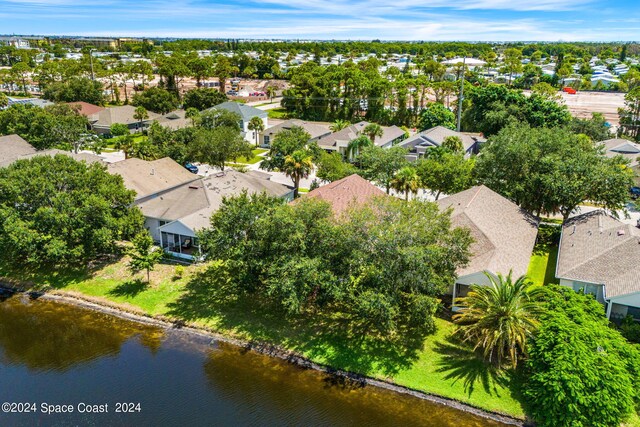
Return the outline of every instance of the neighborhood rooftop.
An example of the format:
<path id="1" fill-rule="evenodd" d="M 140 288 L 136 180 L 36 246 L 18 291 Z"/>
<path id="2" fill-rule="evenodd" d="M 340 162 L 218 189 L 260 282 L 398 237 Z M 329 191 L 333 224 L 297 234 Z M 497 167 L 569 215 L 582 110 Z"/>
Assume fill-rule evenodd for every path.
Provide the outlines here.
<path id="1" fill-rule="evenodd" d="M 18 160 L 29 159 L 38 156 L 54 156 L 58 154 L 62 154 L 73 158 L 79 161 L 84 161 L 88 163 L 103 163 L 102 159 L 98 156 L 90 153 L 77 153 L 55 149 L 42 150 L 38 151 L 29 143 L 19 136 L 15 135 L 0 136 L 0 167 L 5 167 Z"/>
<path id="2" fill-rule="evenodd" d="M 252 117 L 256 117 L 265 118 L 269 115 L 267 112 L 254 107 L 250 106 L 240 103 L 231 101 L 226 102 L 222 103 L 215 106 L 210 109 L 223 109 L 228 111 L 233 112 L 239 115 L 243 121 L 248 122 Z"/>
<path id="3" fill-rule="evenodd" d="M 572 218 L 564 225 L 560 245 L 556 274 L 558 278 L 568 279 L 597 284 L 602 284 L 606 286 L 606 298 L 640 292 L 640 230 L 628 224 L 623 223 L 599 210 Z"/>
<path id="4" fill-rule="evenodd" d="M 109 172 L 115 174 L 122 176 L 125 186 L 130 189 L 135 191 L 137 200 L 172 189 L 189 182 L 197 180 L 199 176 L 193 174 L 168 157 L 153 161 L 147 161 L 136 158 L 131 158 L 121 161 L 109 164 L 108 167 Z"/>
<path id="5" fill-rule="evenodd" d="M 532 216 L 512 202 L 485 186 L 477 186 L 437 201 L 441 210 L 452 209 L 452 225 L 460 227 L 468 227 L 475 242 L 470 246 L 471 256 L 469 264 L 457 272 L 459 276 L 463 276 L 481 271 L 506 274 L 512 269 L 514 277 L 526 274 L 537 235 L 537 220 Z"/>
<path id="6" fill-rule="evenodd" d="M 331 205 L 335 215 L 339 215 L 355 204 L 365 204 L 374 197 L 382 197 L 387 196 L 386 193 L 363 178 L 356 174 L 355 174 L 320 187 L 308 193 L 306 197 L 317 198 L 329 202 Z"/>
<path id="7" fill-rule="evenodd" d="M 328 150 L 338 150 L 341 148 L 346 148 L 350 142 L 359 137 L 364 129 L 370 122 L 362 121 L 352 125 L 351 125 L 337 132 L 331 134 L 319 140 L 318 143 L 321 148 Z M 401 139 L 405 133 L 402 129 L 396 126 L 381 126 L 383 131 L 383 135 L 375 138 L 374 144 L 381 147 L 390 145 L 393 141 Z"/>

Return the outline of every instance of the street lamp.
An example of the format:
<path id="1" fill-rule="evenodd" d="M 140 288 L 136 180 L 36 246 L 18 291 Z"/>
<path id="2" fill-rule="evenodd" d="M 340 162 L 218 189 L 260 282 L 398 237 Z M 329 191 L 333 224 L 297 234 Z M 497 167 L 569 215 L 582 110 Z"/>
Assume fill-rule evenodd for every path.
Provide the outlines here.
<path id="1" fill-rule="evenodd" d="M 92 52 L 96 51 L 96 49 L 90 49 L 89 53 L 90 57 L 91 71 L 92 80 L 95 80 L 94 70 L 93 63 L 93 59 L 92 61 L 93 55 L 92 57 Z"/>

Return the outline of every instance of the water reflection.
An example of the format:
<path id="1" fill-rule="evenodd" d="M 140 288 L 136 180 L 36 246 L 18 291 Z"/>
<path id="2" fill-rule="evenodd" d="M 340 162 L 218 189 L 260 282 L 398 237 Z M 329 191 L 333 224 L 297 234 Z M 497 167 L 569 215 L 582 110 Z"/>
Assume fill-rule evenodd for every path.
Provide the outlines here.
<path id="1" fill-rule="evenodd" d="M 211 351 L 203 367 L 211 388 L 222 393 L 229 402 L 241 402 L 252 407 L 254 412 L 262 412 L 264 424 L 310 425 L 310 420 L 320 420 L 327 425 L 360 425 L 393 426 L 405 425 L 438 427 L 453 426 L 498 426 L 502 425 L 478 417 L 426 401 L 339 378 L 312 370 L 295 367 L 288 363 L 221 343 L 220 350 Z M 273 408 L 277 408 L 280 419 L 270 419 Z"/>
<path id="2" fill-rule="evenodd" d="M 141 342 L 154 352 L 161 346 L 162 333 L 160 329 L 124 321 L 118 318 L 86 310 L 78 310 L 65 305 L 48 301 L 32 301 L 25 295 L 17 295 L 0 302 L 0 363 L 5 364 L 21 364 L 32 370 L 55 370 L 64 371 L 76 365 L 85 364 L 97 358 L 116 355 L 124 342 L 135 336 L 142 337 Z"/>

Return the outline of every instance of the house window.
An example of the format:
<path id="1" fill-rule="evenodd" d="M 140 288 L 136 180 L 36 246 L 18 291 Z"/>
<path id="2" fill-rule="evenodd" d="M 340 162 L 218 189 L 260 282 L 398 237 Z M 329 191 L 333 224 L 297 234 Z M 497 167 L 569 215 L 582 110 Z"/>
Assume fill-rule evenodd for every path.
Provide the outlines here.
<path id="1" fill-rule="evenodd" d="M 161 227 L 167 224 L 168 222 L 169 221 L 159 220 L 159 227 Z"/>
<path id="2" fill-rule="evenodd" d="M 270 136 L 266 135 L 263 137 L 264 141 L 264 145 L 268 146 L 269 144 L 270 146 Z"/>

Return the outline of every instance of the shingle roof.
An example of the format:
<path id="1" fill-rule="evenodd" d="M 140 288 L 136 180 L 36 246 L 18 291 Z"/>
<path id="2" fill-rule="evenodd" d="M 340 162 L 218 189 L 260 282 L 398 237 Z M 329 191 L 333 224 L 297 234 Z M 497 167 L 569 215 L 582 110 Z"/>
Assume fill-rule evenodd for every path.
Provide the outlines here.
<path id="1" fill-rule="evenodd" d="M 189 214 L 181 218 L 180 222 L 195 231 L 209 226 L 211 214 L 218 210 L 222 204 L 223 197 L 239 195 L 245 189 L 249 194 L 264 193 L 277 197 L 284 197 L 293 190 L 283 185 L 269 180 L 263 179 L 233 170 L 229 170 L 222 173 L 217 173 L 191 184 L 192 185 L 201 185 L 200 191 L 204 192 L 208 201 L 208 205 Z"/>
<path id="2" fill-rule="evenodd" d="M 0 136 L 0 166 L 6 166 L 22 156 L 37 153 L 36 149 L 25 140 L 18 135 L 12 134 L 13 135 Z"/>
<path id="3" fill-rule="evenodd" d="M 420 132 L 413 136 L 401 142 L 400 145 L 411 150 L 418 146 L 431 147 L 440 146 L 447 137 L 452 136 L 457 136 L 462 140 L 465 152 L 471 150 L 476 143 L 485 141 L 485 139 L 478 136 L 473 136 L 469 134 L 455 131 L 442 126 L 437 126 L 430 129 Z"/>
<path id="4" fill-rule="evenodd" d="M 198 179 L 198 176 L 190 172 L 170 158 L 167 157 L 152 161 L 147 161 L 136 158 L 131 158 L 121 161 L 109 164 L 108 167 L 108 172 L 122 176 L 125 186 L 137 193 L 136 199 L 139 200 L 177 187 L 181 185 Z"/>
<path id="5" fill-rule="evenodd" d="M 66 103 L 72 107 L 77 108 L 79 113 L 85 116 L 90 116 L 99 112 L 105 110 L 105 108 L 100 106 L 89 103 L 82 101 L 78 102 L 72 102 Z"/>
<path id="6" fill-rule="evenodd" d="M 305 197 L 317 198 L 329 202 L 331 205 L 335 215 L 338 216 L 355 204 L 365 204 L 370 201 L 373 197 L 380 197 L 387 196 L 386 193 L 357 174 L 352 175 L 310 191 Z"/>
<path id="7" fill-rule="evenodd" d="M 556 277 L 605 285 L 605 294 L 607 298 L 624 295 L 640 291 L 640 230 L 628 224 L 623 223 L 601 211 L 595 211 L 574 217 L 564 224 L 560 245 Z"/>
<path id="8" fill-rule="evenodd" d="M 452 225 L 459 227 L 468 227 L 475 242 L 470 246 L 471 256 L 469 264 L 457 272 L 458 276 L 463 276 L 483 271 L 506 274 L 511 270 L 516 277 L 526 274 L 537 235 L 537 220 L 531 215 L 504 197 L 484 186 L 477 186 L 437 201 L 441 211 L 452 207 Z"/>
<path id="9" fill-rule="evenodd" d="M 264 131 L 263 134 L 272 136 L 280 132 L 280 131 L 290 129 L 295 126 L 303 128 L 306 132 L 310 134 L 312 140 L 313 139 L 317 138 L 331 134 L 331 132 L 328 125 L 320 124 L 321 123 L 303 121 L 298 119 L 292 119 L 284 122 L 275 126 L 269 128 Z"/>
<path id="10" fill-rule="evenodd" d="M 364 121 L 362 121 L 347 127 L 337 132 L 331 134 L 318 141 L 319 146 L 325 149 L 336 150 L 340 146 L 346 147 L 349 142 L 357 138 L 361 135 L 364 128 L 371 123 Z M 396 126 L 387 127 L 382 125 L 383 135 L 380 137 L 376 137 L 374 143 L 378 146 L 383 146 L 394 140 L 403 136 L 404 134 L 403 130 Z"/>
<path id="11" fill-rule="evenodd" d="M 268 113 L 266 111 L 255 108 L 244 104 L 231 101 L 228 101 L 217 105 L 209 109 L 224 109 L 235 113 L 239 115 L 244 122 L 248 122 L 252 117 L 257 117 L 264 118 L 268 117 Z"/>
<path id="12" fill-rule="evenodd" d="M 615 138 L 599 142 L 605 147 L 605 155 L 608 157 L 613 157 L 617 155 L 621 155 L 629 160 L 632 167 L 639 164 L 640 152 L 640 144 L 624 139 Z"/>
<path id="13" fill-rule="evenodd" d="M 111 107 L 103 109 L 103 110 L 89 116 L 89 121 L 92 122 L 93 126 L 104 127 L 109 127 L 113 124 L 118 123 L 127 125 L 140 122 L 134 118 L 134 115 L 136 107 L 129 105 L 125 105 L 125 106 Z M 148 119 L 143 120 L 144 123 L 162 117 L 158 114 L 148 111 Z"/>
<path id="14" fill-rule="evenodd" d="M 192 120 L 185 117 L 185 110 L 175 110 L 160 117 L 156 119 L 158 123 L 173 130 L 189 127 L 193 126 Z"/>
<path id="15" fill-rule="evenodd" d="M 59 154 L 63 154 L 73 158 L 79 161 L 84 161 L 88 163 L 104 163 L 100 157 L 90 153 L 76 153 L 55 149 L 51 149 L 38 151 L 26 141 L 18 135 L 9 135 L 0 137 L 0 167 L 5 167 L 18 160 L 25 159 L 29 159 L 33 157 L 45 155 L 52 156 Z"/>

